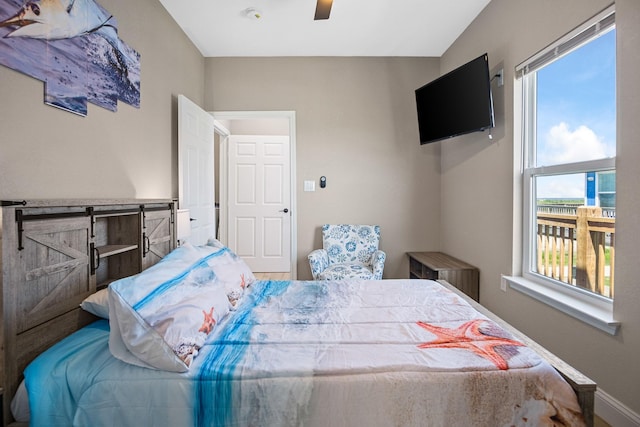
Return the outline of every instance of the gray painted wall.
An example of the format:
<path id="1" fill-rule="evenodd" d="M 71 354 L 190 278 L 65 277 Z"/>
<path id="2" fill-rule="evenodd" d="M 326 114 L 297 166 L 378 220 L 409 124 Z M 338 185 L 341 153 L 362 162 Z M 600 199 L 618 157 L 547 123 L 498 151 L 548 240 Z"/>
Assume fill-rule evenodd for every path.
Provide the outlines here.
<path id="1" fill-rule="evenodd" d="M 177 94 L 184 94 L 201 106 L 204 94 L 204 59 L 157 0 L 101 0 L 100 4 L 118 19 L 120 37 L 141 54 L 141 105 L 140 110 L 120 102 L 116 113 L 89 104 L 87 117 L 82 117 L 45 105 L 43 101 L 43 83 L 5 67 L 0 68 L 0 199 L 59 198 L 160 198 L 177 197 Z"/>
<path id="2" fill-rule="evenodd" d="M 207 111 L 261 110 L 296 111 L 298 233 L 298 278 L 310 280 L 311 276 L 306 256 L 315 248 L 321 247 L 320 226 L 325 223 L 347 223 L 380 224 L 382 229 L 381 245 L 388 257 L 384 277 L 408 277 L 408 262 L 405 252 L 412 250 L 437 250 L 440 244 L 439 219 L 439 147 L 435 145 L 420 147 L 416 117 L 414 89 L 438 76 L 439 60 L 431 58 L 208 58 L 206 62 L 205 105 Z M 327 188 L 310 192 L 302 192 L 304 180 L 317 180 L 323 175 L 327 177 Z"/>

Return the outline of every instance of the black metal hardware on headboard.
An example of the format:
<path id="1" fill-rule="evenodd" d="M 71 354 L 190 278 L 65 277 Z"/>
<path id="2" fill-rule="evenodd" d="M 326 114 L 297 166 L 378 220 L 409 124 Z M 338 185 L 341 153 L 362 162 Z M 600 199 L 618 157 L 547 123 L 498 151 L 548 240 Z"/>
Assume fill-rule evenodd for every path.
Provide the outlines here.
<path id="1" fill-rule="evenodd" d="M 18 250 L 20 251 L 24 249 L 23 245 L 22 244 L 23 230 L 24 232 L 23 225 L 23 217 L 22 210 L 18 209 L 15 214 L 18 230 Z"/>
<path id="2" fill-rule="evenodd" d="M 150 240 L 146 233 L 143 233 L 143 257 L 146 257 L 146 255 L 150 250 Z"/>
<path id="3" fill-rule="evenodd" d="M 16 209 L 15 214 L 18 230 L 18 250 L 23 250 L 23 221 L 35 220 L 65 218 L 87 216 L 91 217 L 90 237 L 95 238 L 95 216 L 128 213 L 142 213 L 142 229 L 146 230 L 146 220 L 145 211 L 159 211 L 169 209 L 173 219 L 173 205 L 170 203 L 166 205 L 149 207 L 140 204 L 138 208 L 103 210 L 96 210 L 94 206 L 86 207 L 84 211 L 51 213 L 43 213 L 25 214 L 22 209 Z M 0 201 L 0 206 L 16 206 L 20 205 L 24 206 L 28 203 L 25 201 Z M 147 253 L 143 250 L 143 256 Z"/>
<path id="4" fill-rule="evenodd" d="M 91 217 L 90 226 L 90 237 L 93 238 L 95 237 L 95 225 L 94 208 L 92 207 L 87 207 L 86 209 L 87 215 Z"/>
<path id="5" fill-rule="evenodd" d="M 118 214 L 133 213 L 137 213 L 139 210 L 135 208 L 125 209 L 100 210 L 96 210 L 95 208 L 91 208 L 93 209 L 93 215 L 97 216 L 108 215 Z"/>
<path id="6" fill-rule="evenodd" d="M 146 246 L 146 242 L 148 239 L 146 235 L 146 220 L 145 207 L 144 205 L 140 205 L 140 211 L 142 218 L 142 257 L 145 258 L 147 253 Z"/>
<path id="7" fill-rule="evenodd" d="M 99 250 L 95 245 L 95 243 L 91 242 L 90 245 L 90 252 L 91 256 L 90 259 L 90 263 L 91 275 L 94 275 L 100 265 L 100 254 Z"/>
<path id="8" fill-rule="evenodd" d="M 87 208 L 85 211 L 79 212 L 69 212 L 51 213 L 29 214 L 24 214 L 23 209 L 16 209 L 15 214 L 16 221 L 18 229 L 18 250 L 20 251 L 24 249 L 23 242 L 23 234 L 24 230 L 23 225 L 23 221 L 37 220 L 50 219 L 67 218 L 76 217 L 89 216 L 91 208 Z"/>
<path id="9" fill-rule="evenodd" d="M 155 211 L 172 210 L 173 208 L 173 204 L 169 203 L 170 204 L 159 206 L 151 206 L 151 207 L 143 205 L 140 205 L 140 210 L 141 212 L 150 211 L 148 212 Z"/>
<path id="10" fill-rule="evenodd" d="M 140 205 L 140 212 L 142 215 L 142 229 L 143 231 L 146 230 L 146 222 L 145 207 L 144 205 Z"/>
<path id="11" fill-rule="evenodd" d="M 0 206 L 4 207 L 7 206 L 16 206 L 20 205 L 24 206 L 28 203 L 27 202 L 26 200 L 18 201 L 11 201 L 3 200 L 1 201 L 0 202 Z"/>

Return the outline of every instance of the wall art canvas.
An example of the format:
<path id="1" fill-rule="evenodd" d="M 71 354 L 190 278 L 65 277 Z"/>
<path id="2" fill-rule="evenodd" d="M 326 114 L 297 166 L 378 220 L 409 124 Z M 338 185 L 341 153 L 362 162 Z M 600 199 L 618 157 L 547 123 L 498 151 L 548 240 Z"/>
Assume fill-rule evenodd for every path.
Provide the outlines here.
<path id="1" fill-rule="evenodd" d="M 93 0 L 0 0 L 0 64 L 45 82 L 45 103 L 83 116 L 87 115 L 87 102 L 116 112 L 118 99 L 139 109 L 140 103 L 140 55 L 118 37 L 116 19 Z"/>

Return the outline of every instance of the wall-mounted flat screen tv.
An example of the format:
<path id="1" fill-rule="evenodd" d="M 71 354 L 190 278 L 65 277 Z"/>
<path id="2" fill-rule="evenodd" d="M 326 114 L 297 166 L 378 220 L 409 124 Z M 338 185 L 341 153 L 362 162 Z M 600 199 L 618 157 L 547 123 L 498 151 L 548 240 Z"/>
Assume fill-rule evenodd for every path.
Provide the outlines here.
<path id="1" fill-rule="evenodd" d="M 415 90 L 420 140 L 421 145 L 472 132 L 485 130 L 494 126 L 494 116 L 487 53 L 469 62 L 425 85 Z"/>

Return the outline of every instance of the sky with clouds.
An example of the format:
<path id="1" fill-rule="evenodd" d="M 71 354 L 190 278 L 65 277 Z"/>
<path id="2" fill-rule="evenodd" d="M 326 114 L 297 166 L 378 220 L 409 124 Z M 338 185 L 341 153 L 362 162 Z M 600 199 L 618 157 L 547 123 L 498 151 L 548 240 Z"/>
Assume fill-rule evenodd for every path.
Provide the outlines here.
<path id="1" fill-rule="evenodd" d="M 606 158 L 615 156 L 616 133 L 615 30 L 607 33 L 547 66 L 537 72 L 538 85 L 537 136 L 537 166 L 545 166 L 569 162 Z M 539 178 L 537 185 L 539 198 L 553 198 L 584 197 L 584 174 L 577 174 L 571 177 Z"/>

